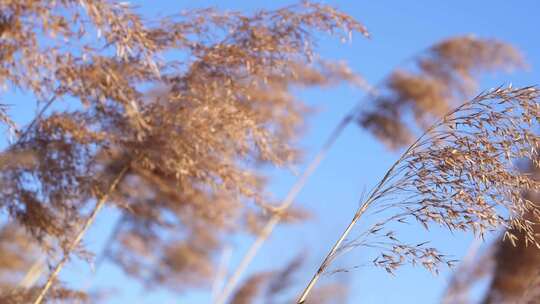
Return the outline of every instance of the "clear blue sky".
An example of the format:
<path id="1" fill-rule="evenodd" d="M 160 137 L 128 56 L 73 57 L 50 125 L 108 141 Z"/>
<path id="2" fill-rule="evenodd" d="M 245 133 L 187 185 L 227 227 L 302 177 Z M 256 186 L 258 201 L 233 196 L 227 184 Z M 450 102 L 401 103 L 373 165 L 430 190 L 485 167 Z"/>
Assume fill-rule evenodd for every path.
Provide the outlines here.
<path id="1" fill-rule="evenodd" d="M 405 59 L 436 42 L 454 35 L 474 34 L 480 37 L 495 38 L 512 43 L 524 53 L 530 65 L 530 70 L 506 75 L 490 75 L 483 79 L 481 88 L 485 89 L 511 82 L 514 86 L 540 84 L 540 44 L 538 34 L 540 27 L 540 1 L 426 1 L 324 1 L 350 14 L 366 25 L 374 37 L 370 41 L 356 35 L 351 44 L 340 44 L 338 40 L 322 38 L 319 42 L 319 51 L 324 58 L 346 61 L 355 71 L 361 73 L 370 83 L 376 83 Z M 256 258 L 250 272 L 282 265 L 306 248 L 310 254 L 299 277 L 299 287 L 308 279 L 333 242 L 348 223 L 363 189 L 371 187 L 399 155 L 388 151 L 363 130 L 351 127 L 344 134 L 298 198 L 298 204 L 312 211 L 315 216 L 309 223 L 278 228 Z M 447 271 L 436 277 L 419 268 L 405 267 L 392 277 L 382 270 L 367 267 L 324 279 L 347 281 L 351 290 L 350 303 L 437 303 L 448 279 Z M 95 276 L 89 274 L 87 265 L 77 262 L 70 265 L 61 278 L 78 286 L 102 286 L 116 289 L 117 294 L 105 303 L 209 303 L 208 294 L 191 293 L 181 297 L 162 291 L 144 291 L 139 284 L 122 275 L 112 264 L 106 263 Z M 363 92 L 345 87 L 335 89 L 303 92 L 301 96 L 311 105 L 320 110 L 308 120 L 308 128 L 302 143 L 306 153 L 306 161 L 320 147 L 324 139 L 343 114 L 362 98 Z M 146 1 L 131 1 L 141 6 L 140 13 L 150 16 L 161 13 L 167 15 L 180 10 L 198 7 L 213 6 L 223 9 L 250 11 L 259 8 L 275 8 L 295 2 L 286 1 Z M 461 258 L 469 245 L 471 237 L 450 234 L 436 229 L 426 236 L 445 252 Z M 113 225 L 115 214 L 104 214 L 98 220 L 85 242 L 92 250 L 99 250 Z M 280 198 L 294 182 L 294 176 L 281 172 L 273 178 L 271 190 Z M 351 252 L 338 261 L 343 265 L 355 265 L 366 262 L 360 250 Z M 233 263 L 244 253 L 249 241 L 245 239 L 234 240 Z M 27 109 L 14 107 L 20 121 L 28 117 Z M 418 230 L 410 229 L 402 233 L 410 237 L 419 234 Z"/>

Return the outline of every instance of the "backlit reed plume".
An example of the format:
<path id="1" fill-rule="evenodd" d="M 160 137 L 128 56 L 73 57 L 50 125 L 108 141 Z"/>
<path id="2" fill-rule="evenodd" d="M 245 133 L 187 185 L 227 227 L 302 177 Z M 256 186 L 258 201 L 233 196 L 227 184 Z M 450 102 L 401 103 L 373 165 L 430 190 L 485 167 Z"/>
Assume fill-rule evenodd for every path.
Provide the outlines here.
<path id="1" fill-rule="evenodd" d="M 57 276 L 72 256 L 89 257 L 81 242 L 85 233 L 106 204 L 117 206 L 125 220 L 109 256 L 128 274 L 151 285 L 165 286 L 178 290 L 204 286 L 213 276 L 214 255 L 221 246 L 223 236 L 237 232 L 252 232 L 272 211 L 262 168 L 266 165 L 287 166 L 300 158 L 296 143 L 307 107 L 294 93 L 295 89 L 358 82 L 358 77 L 343 65 L 333 65 L 319 58 L 315 52 L 316 33 L 330 33 L 347 40 L 353 32 L 368 36 L 365 27 L 353 18 L 329 6 L 305 2 L 273 10 L 261 10 L 252 14 L 203 8 L 154 20 L 146 20 L 125 2 L 92 0 L 80 1 L 11 1 L 0 1 L 0 85 L 11 90 L 19 89 L 36 100 L 40 117 L 24 129 L 16 144 L 9 146 L 0 159 L 31 152 L 33 161 L 29 166 L 10 159 L 0 172 L 0 208 L 29 232 L 43 246 L 51 270 L 33 303 L 40 303 L 57 282 Z M 0 121 L 9 123 L 7 113 L 0 106 Z"/>
<path id="2" fill-rule="evenodd" d="M 523 191 L 536 191 L 540 189 L 540 183 L 518 169 L 513 163 L 516 159 L 533 158 L 540 144 L 540 139 L 534 132 L 538 126 L 540 114 L 539 91 L 531 86 L 523 89 L 499 88 L 480 95 L 450 112 L 432 126 L 408 148 L 361 203 L 350 224 L 328 254 L 297 302 L 304 303 L 317 280 L 339 253 L 348 248 L 359 246 L 373 246 L 380 250 L 380 255 L 371 262 L 392 274 L 398 267 L 407 263 L 418 264 L 435 273 L 444 264 L 452 265 L 453 261 L 425 243 L 407 243 L 399 240 L 399 235 L 386 225 L 392 222 L 404 222 L 417 221 L 427 229 L 434 224 L 453 230 L 471 231 L 481 236 L 500 227 L 506 227 L 522 232 L 522 240 L 517 240 L 516 234 L 509 229 L 504 236 L 514 244 L 519 242 L 540 247 L 534 227 L 540 216 L 533 202 L 522 196 Z M 346 239 L 363 214 L 370 209 L 376 213 L 392 211 L 392 215 L 376 223 L 358 238 L 351 240 Z M 534 212 L 534 218 L 523 218 L 528 212 Z M 534 161 L 534 166 L 538 167 L 538 161 Z"/>

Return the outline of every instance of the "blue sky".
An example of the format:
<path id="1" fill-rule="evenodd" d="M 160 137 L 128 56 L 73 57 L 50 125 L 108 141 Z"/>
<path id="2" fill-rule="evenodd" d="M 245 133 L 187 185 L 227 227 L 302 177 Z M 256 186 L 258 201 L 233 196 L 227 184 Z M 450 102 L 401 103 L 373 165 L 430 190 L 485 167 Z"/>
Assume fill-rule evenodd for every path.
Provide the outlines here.
<path id="1" fill-rule="evenodd" d="M 426 1 L 324 1 L 353 16 L 367 26 L 373 36 L 369 41 L 356 34 L 352 43 L 341 44 L 337 39 L 320 38 L 318 52 L 325 58 L 345 61 L 371 83 L 376 83 L 409 57 L 442 39 L 457 35 L 472 34 L 485 38 L 495 38 L 511 43 L 522 51 L 531 69 L 504 75 L 488 75 L 481 81 L 481 90 L 512 82 L 514 86 L 540 84 L 540 43 L 538 39 L 540 1 Z M 362 191 L 373 186 L 398 156 L 391 152 L 361 129 L 351 126 L 345 132 L 298 198 L 297 204 L 314 212 L 314 217 L 306 224 L 277 228 L 251 266 L 250 272 L 284 265 L 302 250 L 309 251 L 302 273 L 298 276 L 298 289 L 308 280 L 340 232 L 345 228 L 357 206 Z M 348 283 L 351 289 L 350 303 L 437 303 L 448 279 L 448 271 L 436 277 L 420 268 L 404 267 L 393 277 L 382 270 L 368 267 L 326 278 L 322 281 L 342 280 Z M 61 278 L 76 286 L 101 287 L 114 288 L 116 293 L 105 303 L 209 303 L 208 293 L 191 293 L 181 296 L 159 290 L 146 291 L 137 283 L 126 277 L 110 263 L 106 263 L 96 274 L 91 274 L 85 264 L 76 261 L 69 266 Z M 308 119 L 308 128 L 301 142 L 306 152 L 306 160 L 311 159 L 333 127 L 347 110 L 363 98 L 363 92 L 346 86 L 333 89 L 300 92 L 301 97 L 319 110 Z M 223 9 L 250 11 L 260 8 L 275 8 L 293 3 L 293 1 L 142 1 L 131 1 L 139 6 L 140 13 L 151 16 L 161 13 L 167 15 L 188 8 L 214 6 Z M 436 229 L 427 234 L 416 228 L 403 231 L 404 236 L 428 238 L 442 250 L 459 258 L 466 252 L 471 240 L 470 236 L 449 233 Z M 89 248 L 99 251 L 117 216 L 112 210 L 108 210 L 99 219 L 85 241 Z M 281 171 L 274 173 L 270 188 L 277 197 L 282 197 L 295 180 L 294 175 Z M 240 258 L 250 243 L 248 239 L 238 238 L 231 243 L 233 250 L 232 266 Z M 355 265 L 366 262 L 360 249 L 349 253 L 338 261 L 343 265 Z M 18 121 L 24 122 L 32 114 L 27 106 L 14 106 Z"/>

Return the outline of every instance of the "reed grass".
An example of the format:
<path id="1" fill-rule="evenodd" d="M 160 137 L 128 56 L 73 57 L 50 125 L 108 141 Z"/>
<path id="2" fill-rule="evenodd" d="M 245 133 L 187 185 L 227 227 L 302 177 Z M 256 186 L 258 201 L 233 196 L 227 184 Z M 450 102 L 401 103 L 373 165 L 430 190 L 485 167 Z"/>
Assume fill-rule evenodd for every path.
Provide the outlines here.
<path id="1" fill-rule="evenodd" d="M 316 282 L 340 252 L 347 248 L 369 245 L 369 237 L 383 238 L 376 243 L 381 252 L 373 261 L 373 265 L 383 268 L 391 274 L 399 267 L 407 263 L 418 264 L 435 273 L 444 264 L 451 266 L 453 262 L 435 248 L 427 247 L 427 243 L 409 244 L 400 241 L 394 231 L 387 229 L 388 223 L 415 220 L 427 229 L 432 225 L 439 225 L 452 230 L 471 231 L 482 237 L 487 233 L 501 227 L 516 229 L 524 234 L 522 241 L 529 245 L 540 246 L 534 227 L 540 219 L 536 204 L 522 196 L 524 190 L 540 191 L 540 183 L 518 169 L 513 163 L 516 159 L 534 159 L 540 144 L 540 138 L 533 132 L 540 121 L 539 91 L 532 86 L 519 89 L 499 88 L 482 94 L 454 109 L 433 125 L 406 150 L 371 191 L 355 213 L 349 225 L 333 246 L 299 297 L 297 304 L 305 303 Z M 376 223 L 364 233 L 362 239 L 345 241 L 366 210 L 371 208 L 381 211 L 390 209 L 394 211 L 392 215 Z M 514 243 L 518 241 L 516 235 L 507 230 L 504 236 Z M 530 212 L 535 212 L 534 221 L 522 216 Z M 540 164 L 535 160 L 534 164 L 537 168 Z"/>

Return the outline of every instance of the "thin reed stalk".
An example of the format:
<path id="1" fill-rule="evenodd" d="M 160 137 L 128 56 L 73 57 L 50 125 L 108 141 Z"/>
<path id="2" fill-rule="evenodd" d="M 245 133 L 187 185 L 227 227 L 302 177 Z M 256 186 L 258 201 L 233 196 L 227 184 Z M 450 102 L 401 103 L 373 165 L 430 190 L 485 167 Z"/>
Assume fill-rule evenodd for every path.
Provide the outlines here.
<path id="1" fill-rule="evenodd" d="M 304 289 L 297 302 L 301 304 L 305 303 L 307 297 L 319 279 L 338 251 L 340 247 L 347 237 L 356 223 L 364 213 L 366 211 L 369 204 L 366 202 L 358 210 L 349 224 L 340 237 L 333 246 L 330 251 L 321 264 L 318 269 L 309 282 L 305 289 Z"/>
<path id="2" fill-rule="evenodd" d="M 335 128 L 328 138 L 323 146 L 308 165 L 306 169 L 290 189 L 282 203 L 275 209 L 276 211 L 260 231 L 257 237 L 248 250 L 233 273 L 227 281 L 222 291 L 215 301 L 216 304 L 224 304 L 231 295 L 238 283 L 241 276 L 247 268 L 263 244 L 267 239 L 281 219 L 282 212 L 290 207 L 311 176 L 316 170 L 331 148 L 351 121 L 352 121 L 356 112 L 356 107 L 346 115 Z"/>
<path id="3" fill-rule="evenodd" d="M 110 185 L 106 193 L 100 197 L 94 208 L 84 223 L 83 227 L 77 234 L 73 241 L 69 245 L 61 260 L 57 263 L 49 275 L 46 282 L 33 302 L 33 304 L 41 304 L 43 301 L 48 291 L 49 291 L 62 269 L 69 259 L 72 252 L 79 244 L 85 234 L 94 222 L 98 214 L 105 204 L 111 194 L 116 188 L 125 175 L 129 168 L 129 165 L 125 165 L 114 179 Z"/>

